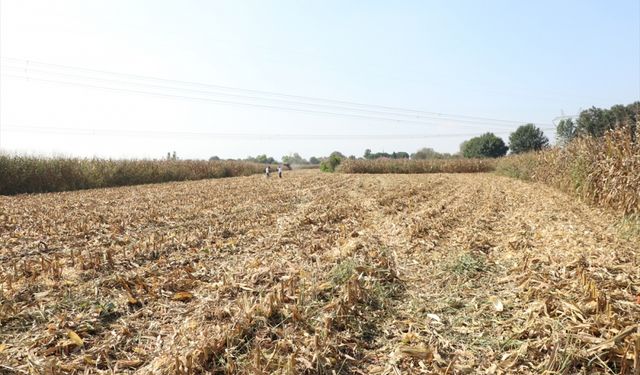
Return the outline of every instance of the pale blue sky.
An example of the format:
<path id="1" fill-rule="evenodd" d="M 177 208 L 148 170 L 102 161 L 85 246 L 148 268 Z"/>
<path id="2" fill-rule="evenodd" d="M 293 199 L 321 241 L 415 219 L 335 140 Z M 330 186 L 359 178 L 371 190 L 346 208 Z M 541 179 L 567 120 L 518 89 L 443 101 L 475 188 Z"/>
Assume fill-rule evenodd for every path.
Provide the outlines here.
<path id="1" fill-rule="evenodd" d="M 0 0 L 0 54 L 3 58 L 0 82 L 0 146 L 4 151 L 114 157 L 160 157 L 173 149 L 184 158 L 206 158 L 214 154 L 228 159 L 264 153 L 277 157 L 297 151 L 305 157 L 338 151 L 361 156 L 365 149 L 412 152 L 424 146 L 453 153 L 468 135 L 493 131 L 506 138 L 519 121 L 536 123 L 547 129 L 556 115 L 577 113 L 582 108 L 632 102 L 640 99 L 640 2 L 636 0 L 600 1 L 226 1 L 65 1 Z M 516 120 L 512 124 L 438 119 L 423 120 L 429 124 L 294 112 L 189 99 L 193 92 L 163 90 L 173 96 L 153 96 L 132 92 L 148 90 L 149 86 L 116 86 L 127 90 L 106 90 L 104 81 L 94 81 L 95 73 L 27 63 L 23 60 L 248 89 L 469 116 Z M 74 79 L 59 73 L 89 75 L 77 85 L 59 83 Z M 375 138 L 371 135 L 408 135 L 402 139 Z M 326 111 L 326 107 L 300 105 L 296 108 Z M 254 137 L 222 137 L 214 134 L 246 134 Z M 274 105 L 271 101 L 242 99 L 251 103 Z M 332 135 L 321 139 L 307 139 L 306 135 Z M 296 135 L 290 140 L 280 135 Z M 350 138 L 335 138 L 344 133 Z"/>

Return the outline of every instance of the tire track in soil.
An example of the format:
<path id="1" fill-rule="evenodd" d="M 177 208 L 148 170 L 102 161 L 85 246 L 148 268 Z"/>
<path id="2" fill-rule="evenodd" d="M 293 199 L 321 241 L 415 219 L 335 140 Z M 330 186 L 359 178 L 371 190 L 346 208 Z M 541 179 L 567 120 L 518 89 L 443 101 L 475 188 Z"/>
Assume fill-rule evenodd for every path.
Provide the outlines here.
<path id="1" fill-rule="evenodd" d="M 451 247 L 451 238 L 457 236 L 457 232 L 467 230 L 470 223 L 477 220 L 476 213 L 480 207 L 468 204 L 471 202 L 480 202 L 482 206 L 492 205 L 494 201 L 486 192 L 476 186 L 465 184 L 451 184 L 450 178 L 440 177 L 421 180 L 424 190 L 419 196 L 415 206 L 391 212 L 372 208 L 370 212 L 375 213 L 370 220 L 371 232 L 377 234 L 385 239 L 384 245 L 392 250 L 404 291 L 391 302 L 390 312 L 380 324 L 386 333 L 386 337 L 381 337 L 378 349 L 365 354 L 371 364 L 366 368 L 366 373 L 391 373 L 399 368 L 395 364 L 402 360 L 402 351 L 417 350 L 413 355 L 431 357 L 430 353 L 422 350 L 429 350 L 419 338 L 427 331 L 432 320 L 426 315 L 431 312 L 415 295 L 421 293 L 425 275 L 431 275 L 428 265 L 415 261 L 414 252 L 443 252 L 450 256 L 452 252 L 446 249 Z M 391 192 L 398 195 L 398 187 L 415 185 L 415 177 L 399 176 L 392 179 L 381 178 L 377 181 L 378 191 L 383 191 L 383 196 Z M 380 202 L 379 197 L 368 198 L 368 206 L 375 208 Z M 410 196 L 402 196 L 398 199 L 410 199 Z M 417 193 L 410 189 L 409 194 Z"/>
<path id="2" fill-rule="evenodd" d="M 446 175 L 447 184 L 429 184 L 434 176 L 397 176 L 381 178 L 376 184 L 379 191 L 389 190 L 401 195 L 402 187 L 424 181 L 430 196 L 412 209 L 384 214 L 384 210 L 370 209 L 373 214 L 370 231 L 385 239 L 384 245 L 394 249 L 395 259 L 405 290 L 392 304 L 391 313 L 380 324 L 388 335 L 379 338 L 378 349 L 365 354 L 371 364 L 366 368 L 365 373 L 465 373 L 483 371 L 490 373 L 512 372 L 536 373 L 543 369 L 551 370 L 566 369 L 582 360 L 577 356 L 557 359 L 553 347 L 561 340 L 571 345 L 570 332 L 581 328 L 565 310 L 532 319 L 541 305 L 531 297 L 531 293 L 542 293 L 537 297 L 576 309 L 584 324 L 593 315 L 588 300 L 575 284 L 575 264 L 591 257 L 594 270 L 603 266 L 602 256 L 607 256 L 615 267 L 627 270 L 630 279 L 622 283 L 628 288 L 635 283 L 635 292 L 626 293 L 626 301 L 638 291 L 638 253 L 629 241 L 618 238 L 612 216 L 574 201 L 570 198 L 549 188 L 489 175 Z M 545 288 L 521 291 L 522 283 L 531 280 L 543 284 Z M 425 228 L 417 239 L 411 225 L 426 220 Z M 540 264 L 540 270 L 527 270 L 533 259 Z M 376 197 L 368 199 L 367 206 L 376 207 Z M 609 324 L 609 330 L 617 332 L 614 324 Z M 566 270 L 573 266 L 573 278 Z M 628 326 L 634 320 L 626 317 Z M 629 306 L 622 300 L 619 306 Z M 575 346 L 584 349 L 586 344 Z"/>

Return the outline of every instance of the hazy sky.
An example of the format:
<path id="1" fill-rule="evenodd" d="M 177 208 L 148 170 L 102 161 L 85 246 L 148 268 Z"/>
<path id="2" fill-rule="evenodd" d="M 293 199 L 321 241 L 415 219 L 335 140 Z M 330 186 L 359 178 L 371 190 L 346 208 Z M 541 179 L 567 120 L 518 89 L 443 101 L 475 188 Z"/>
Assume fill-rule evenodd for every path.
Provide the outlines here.
<path id="1" fill-rule="evenodd" d="M 5 151 L 111 157 L 161 157 L 173 149 L 182 158 L 235 158 L 265 153 L 277 158 L 295 151 L 306 157 L 338 151 L 361 156 L 367 147 L 375 151 L 414 151 L 424 146 L 454 153 L 464 139 L 490 130 L 504 137 L 521 122 L 532 122 L 549 129 L 555 116 L 575 114 L 591 106 L 607 107 L 640 99 L 640 2 L 636 0 L 600 1 L 246 1 L 184 1 L 0 0 L 0 148 Z M 402 112 L 390 106 L 427 112 Z M 348 102 L 317 101 L 299 96 Z M 266 96 L 265 91 L 293 96 Z M 499 122 L 478 117 L 514 121 Z M 141 79 L 136 75 L 162 79 Z M 376 106 L 356 106 L 352 102 Z"/>

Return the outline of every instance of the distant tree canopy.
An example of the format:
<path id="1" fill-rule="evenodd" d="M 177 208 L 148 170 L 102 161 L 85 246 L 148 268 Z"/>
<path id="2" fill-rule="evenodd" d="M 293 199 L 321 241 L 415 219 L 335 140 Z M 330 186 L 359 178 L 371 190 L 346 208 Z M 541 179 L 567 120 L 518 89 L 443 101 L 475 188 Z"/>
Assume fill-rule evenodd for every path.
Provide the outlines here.
<path id="1" fill-rule="evenodd" d="M 608 130 L 619 128 L 624 126 L 628 126 L 630 131 L 634 134 L 640 117 L 640 101 L 625 105 L 615 105 L 608 109 L 593 107 L 582 111 L 576 120 L 567 119 L 559 122 L 556 129 L 557 133 L 557 137 L 560 143 L 565 143 L 577 136 L 589 136 L 600 137 Z"/>
<path id="2" fill-rule="evenodd" d="M 422 148 L 417 151 L 411 155 L 411 159 L 419 160 L 438 159 L 448 159 L 454 157 L 448 153 L 441 153 L 437 152 L 431 148 Z"/>
<path id="3" fill-rule="evenodd" d="M 345 155 L 338 151 L 334 151 L 328 156 L 331 157 L 335 157 L 340 159 L 341 160 L 346 158 Z"/>
<path id="4" fill-rule="evenodd" d="M 492 133 L 486 133 L 480 136 L 472 138 L 462 143 L 460 147 L 462 155 L 466 158 L 487 158 L 492 157 L 492 158 L 504 156 L 507 153 L 508 149 L 503 140 Z"/>
<path id="5" fill-rule="evenodd" d="M 302 157 L 297 153 L 292 154 L 294 155 L 286 155 L 282 157 L 282 162 L 286 164 L 290 164 L 303 165 L 309 164 L 309 161 L 308 161 Z"/>
<path id="6" fill-rule="evenodd" d="M 556 138 L 559 144 L 563 145 L 571 141 L 576 135 L 576 126 L 573 120 L 569 118 L 570 119 L 564 119 L 559 122 L 556 128 Z"/>
<path id="7" fill-rule="evenodd" d="M 213 156 L 209 158 L 209 161 L 218 161 L 221 159 L 217 156 Z"/>
<path id="8" fill-rule="evenodd" d="M 598 137 L 603 135 L 606 130 L 612 129 L 614 125 L 611 117 L 607 110 L 599 108 L 593 107 L 592 108 L 582 111 L 577 120 L 577 129 L 578 133 L 595 136 Z"/>
<path id="9" fill-rule="evenodd" d="M 544 135 L 543 131 L 533 124 L 527 124 L 521 126 L 509 136 L 509 148 L 513 154 L 517 154 L 532 151 L 538 151 L 548 146 L 549 142 L 548 138 Z"/>
<path id="10" fill-rule="evenodd" d="M 255 157 L 248 156 L 245 160 L 246 161 L 259 163 L 268 164 L 272 164 L 276 162 L 276 161 L 273 157 L 269 157 L 268 158 L 266 154 L 260 154 L 262 155 L 258 155 Z"/>
<path id="11" fill-rule="evenodd" d="M 372 153 L 371 149 L 366 149 L 364 154 L 364 158 L 367 159 L 371 160 L 380 158 L 403 159 L 407 159 L 411 156 L 406 152 L 396 152 L 388 153 L 384 152 Z"/>
<path id="12" fill-rule="evenodd" d="M 313 165 L 317 165 L 320 164 L 321 160 L 318 158 L 314 156 L 313 156 L 309 158 L 309 163 Z"/>

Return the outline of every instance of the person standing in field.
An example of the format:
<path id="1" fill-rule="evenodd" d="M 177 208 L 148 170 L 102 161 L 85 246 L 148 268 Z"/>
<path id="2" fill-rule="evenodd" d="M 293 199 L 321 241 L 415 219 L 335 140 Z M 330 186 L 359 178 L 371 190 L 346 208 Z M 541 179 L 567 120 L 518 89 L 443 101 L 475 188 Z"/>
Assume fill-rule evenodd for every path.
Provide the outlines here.
<path id="1" fill-rule="evenodd" d="M 279 179 L 280 178 L 282 178 L 282 165 L 279 165 L 277 169 Z"/>
<path id="2" fill-rule="evenodd" d="M 268 179 L 270 175 L 270 167 L 268 164 L 265 169 L 265 175 Z"/>

